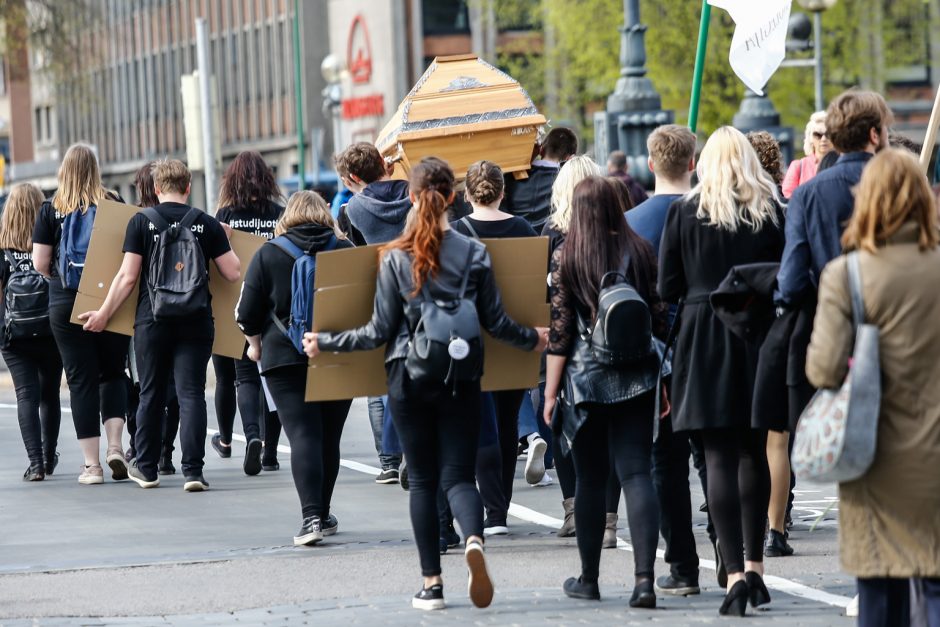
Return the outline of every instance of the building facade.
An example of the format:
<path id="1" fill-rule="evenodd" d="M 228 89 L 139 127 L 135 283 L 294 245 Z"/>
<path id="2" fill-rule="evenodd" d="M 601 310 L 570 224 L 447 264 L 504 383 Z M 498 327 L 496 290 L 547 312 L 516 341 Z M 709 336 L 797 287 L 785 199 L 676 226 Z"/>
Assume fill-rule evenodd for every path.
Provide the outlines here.
<path id="1" fill-rule="evenodd" d="M 319 101 L 323 83 L 318 71 L 303 71 L 298 87 L 294 71 L 297 58 L 308 68 L 318 66 L 327 49 L 326 3 L 285 0 L 105 0 L 95 5 L 100 13 L 82 39 L 82 49 L 87 61 L 87 72 L 49 92 L 33 88 L 34 133 L 37 149 L 55 145 L 54 153 L 38 153 L 32 164 L 15 164 L 13 176 L 17 179 L 34 179 L 52 174 L 67 145 L 84 141 L 96 147 L 106 184 L 130 201 L 137 197 L 132 185 L 136 170 L 149 161 L 166 156 L 186 159 L 186 143 L 181 78 L 197 70 L 195 19 L 207 19 L 210 63 L 218 99 L 218 140 L 224 165 L 243 149 L 259 150 L 281 180 L 296 175 L 298 156 L 297 93 L 299 87 L 307 168 L 311 165 L 310 130 L 327 126 Z M 193 203 L 200 204 L 205 195 L 200 176 L 194 178 Z M 301 44 L 298 56 L 293 43 L 294 17 L 300 21 Z"/>

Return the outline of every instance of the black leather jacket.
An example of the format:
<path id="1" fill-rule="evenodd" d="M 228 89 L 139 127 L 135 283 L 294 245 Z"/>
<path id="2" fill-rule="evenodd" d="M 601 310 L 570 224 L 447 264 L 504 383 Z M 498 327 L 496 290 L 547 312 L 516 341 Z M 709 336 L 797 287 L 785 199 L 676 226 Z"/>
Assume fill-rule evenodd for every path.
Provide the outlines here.
<path id="1" fill-rule="evenodd" d="M 420 319 L 421 294 L 413 297 L 412 266 L 410 255 L 400 250 L 393 250 L 384 255 L 379 268 L 373 317 L 369 323 L 357 329 L 339 332 L 321 332 L 317 334 L 318 345 L 321 351 L 347 352 L 357 350 L 372 350 L 386 343 L 385 363 L 407 356 L 409 340 Z M 456 298 L 467 261 L 469 248 L 473 249 L 470 275 L 465 297 L 475 302 L 481 326 L 495 338 L 521 349 L 530 350 L 537 344 L 538 336 L 535 330 L 518 324 L 505 313 L 492 270 L 490 258 L 483 244 L 477 240 L 468 238 L 450 229 L 445 232 L 441 247 L 439 273 L 429 286 L 432 297 L 447 300 Z"/>

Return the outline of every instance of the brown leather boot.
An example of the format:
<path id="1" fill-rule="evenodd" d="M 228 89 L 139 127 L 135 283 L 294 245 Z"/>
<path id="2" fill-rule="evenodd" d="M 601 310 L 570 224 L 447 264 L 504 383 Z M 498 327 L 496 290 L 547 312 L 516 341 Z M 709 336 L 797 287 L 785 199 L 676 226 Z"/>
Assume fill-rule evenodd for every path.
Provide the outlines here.
<path id="1" fill-rule="evenodd" d="M 563 501 L 564 515 L 564 521 L 562 527 L 558 530 L 557 535 L 559 537 L 575 537 L 574 506 L 575 498 L 568 498 Z"/>
<path id="2" fill-rule="evenodd" d="M 617 531 L 618 515 L 615 513 L 606 513 L 606 524 L 602 544 L 602 549 L 617 548 Z"/>

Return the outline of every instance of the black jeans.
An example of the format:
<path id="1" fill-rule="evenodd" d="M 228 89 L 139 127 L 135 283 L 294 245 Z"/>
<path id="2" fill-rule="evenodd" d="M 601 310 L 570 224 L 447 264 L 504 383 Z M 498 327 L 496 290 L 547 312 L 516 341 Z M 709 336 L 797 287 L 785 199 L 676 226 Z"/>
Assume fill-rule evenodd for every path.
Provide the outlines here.
<path id="1" fill-rule="evenodd" d="M 163 447 L 163 427 L 167 402 L 167 390 L 171 372 L 175 380 L 180 410 L 180 435 L 182 454 L 182 471 L 185 478 L 201 475 L 204 464 L 207 411 L 205 397 L 206 369 L 211 353 L 214 336 L 212 318 L 185 323 L 169 322 L 153 322 L 138 324 L 135 328 L 135 349 L 140 385 L 140 403 L 137 415 L 137 431 L 135 440 L 138 468 L 145 478 L 152 480 L 157 477 L 156 469 Z"/>
<path id="2" fill-rule="evenodd" d="M 93 333 L 84 331 L 81 326 L 69 322 L 73 304 L 50 306 L 50 324 L 62 361 L 70 393 L 72 416 L 78 440 L 100 436 L 100 422 L 116 417 L 125 418 L 127 407 L 127 392 L 124 370 L 130 337 L 107 332 Z"/>
<path id="3" fill-rule="evenodd" d="M 648 392 L 636 398 L 612 405 L 591 405 L 587 407 L 588 417 L 577 433 L 572 448 L 572 456 L 576 473 L 575 520 L 577 541 L 582 564 L 582 578 L 586 581 L 597 581 L 605 522 L 607 484 L 612 460 L 625 497 L 631 539 L 634 546 L 635 577 L 652 578 L 658 537 L 659 515 L 651 473 L 651 460 L 654 401 L 653 392 Z"/>
<path id="4" fill-rule="evenodd" d="M 479 437 L 481 404 L 479 382 L 458 383 L 456 396 L 452 395 L 452 389 L 419 387 L 408 379 L 406 374 L 400 373 L 405 378 L 400 386 L 391 386 L 389 401 L 393 419 L 408 463 L 410 488 L 410 514 L 423 576 L 429 577 L 441 574 L 439 547 L 439 523 L 437 497 L 439 487 L 445 493 L 451 509 L 465 537 L 483 535 L 483 506 L 475 481 L 475 463 Z M 390 366 L 404 370 L 403 364 Z"/>
<path id="5" fill-rule="evenodd" d="M 332 496 L 339 470 L 341 435 L 352 400 L 313 402 L 305 402 L 306 365 L 278 367 L 267 373 L 265 377 L 284 429 L 291 443 L 291 471 L 301 504 L 303 517 L 319 516 L 322 520 L 329 516 Z"/>
<path id="6" fill-rule="evenodd" d="M 668 417 L 660 421 L 658 436 L 653 445 L 653 477 L 660 509 L 660 531 L 665 542 L 665 560 L 670 566 L 671 573 L 675 576 L 697 581 L 699 574 L 699 562 L 692 525 L 691 497 L 689 484 L 691 447 L 688 432 L 674 433 L 671 422 Z"/>
<path id="7" fill-rule="evenodd" d="M 511 502 L 518 450 L 518 415 L 526 390 L 509 390 L 492 392 L 492 396 L 496 419 L 497 435 L 496 446 L 487 446 L 479 451 L 486 456 L 482 463 L 477 463 L 477 477 L 479 482 L 488 486 L 487 490 L 490 494 L 486 504 L 486 525 L 491 526 L 497 525 L 502 526 L 507 524 L 508 507 Z"/>
<path id="8" fill-rule="evenodd" d="M 231 444 L 233 432 L 236 400 L 245 436 L 248 441 L 261 438 L 262 422 L 266 423 L 270 420 L 267 405 L 261 385 L 261 378 L 257 364 L 246 357 L 238 360 L 213 354 L 212 359 L 216 377 L 215 401 L 220 434 L 223 442 Z"/>
<path id="9" fill-rule="evenodd" d="M 176 394 L 175 381 L 171 375 L 167 390 L 165 417 L 162 430 L 163 435 L 162 439 L 163 443 L 162 456 L 171 457 L 175 448 L 174 444 L 179 430 L 180 416 L 179 402 Z M 127 428 L 129 437 L 129 448 L 136 459 L 136 453 L 135 441 L 137 425 L 137 412 L 139 405 L 139 387 L 127 380 L 128 394 Z"/>
<path id="10" fill-rule="evenodd" d="M 43 464 L 44 460 L 51 462 L 55 455 L 61 420 L 59 389 L 63 368 L 57 347 L 52 337 L 14 341 L 1 351 L 3 358 L 9 369 L 15 388 L 19 428 L 30 464 L 34 466 Z"/>
<path id="11" fill-rule="evenodd" d="M 721 429 L 705 429 L 700 432 L 707 466 L 707 501 L 720 545 L 721 553 L 728 573 L 744 572 L 744 560 L 759 562 L 763 561 L 763 544 L 767 511 L 770 495 L 770 476 L 766 453 L 767 432 L 746 427 Z"/>

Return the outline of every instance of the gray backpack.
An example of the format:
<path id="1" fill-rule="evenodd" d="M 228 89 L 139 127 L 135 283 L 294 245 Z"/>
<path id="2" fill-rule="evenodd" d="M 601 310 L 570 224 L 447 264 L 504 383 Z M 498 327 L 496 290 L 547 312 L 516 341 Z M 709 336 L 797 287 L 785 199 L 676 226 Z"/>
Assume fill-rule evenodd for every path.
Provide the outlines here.
<path id="1" fill-rule="evenodd" d="M 450 300 L 438 300 L 431 297 L 427 279 L 421 289 L 423 299 L 420 305 L 421 316 L 410 341 L 406 362 L 407 371 L 412 381 L 441 385 L 453 385 L 455 394 L 457 381 L 475 381 L 481 377 L 483 361 L 483 342 L 475 303 L 465 298 L 472 263 L 473 249 L 472 244 L 469 249 L 466 265 L 457 298 Z"/>

